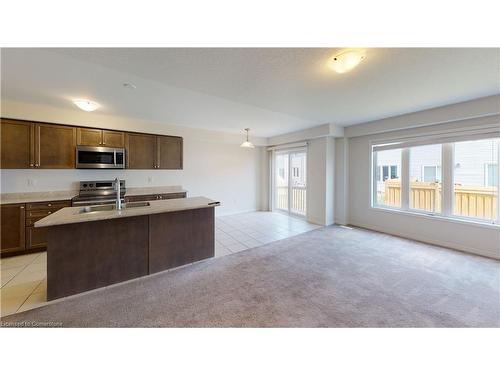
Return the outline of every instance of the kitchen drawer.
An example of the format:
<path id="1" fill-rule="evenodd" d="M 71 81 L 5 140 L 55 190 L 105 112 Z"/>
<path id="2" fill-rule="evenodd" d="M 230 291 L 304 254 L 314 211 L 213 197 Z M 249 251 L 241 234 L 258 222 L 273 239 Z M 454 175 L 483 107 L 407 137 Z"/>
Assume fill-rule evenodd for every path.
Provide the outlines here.
<path id="1" fill-rule="evenodd" d="M 70 207 L 71 205 L 71 201 L 67 200 L 63 201 L 48 201 L 44 202 L 28 203 L 26 205 L 27 210 L 48 210 L 53 212 L 61 208 L 66 207 Z"/>
<path id="2" fill-rule="evenodd" d="M 132 202 L 149 201 L 167 199 L 184 198 L 186 197 L 186 193 L 182 192 L 184 193 L 169 193 L 153 195 L 144 195 L 130 196 L 125 198 L 127 203 L 128 202 Z"/>
<path id="3" fill-rule="evenodd" d="M 161 196 L 161 199 L 171 199 L 184 198 L 186 197 L 186 193 L 170 193 L 166 194 L 162 194 Z"/>
<path id="4" fill-rule="evenodd" d="M 25 226 L 33 226 L 35 222 L 36 222 L 40 220 L 46 216 L 48 215 L 46 215 L 41 217 L 36 217 L 26 218 Z"/>
<path id="5" fill-rule="evenodd" d="M 134 196 L 129 196 L 125 198 L 126 202 L 136 202 L 147 201 L 158 200 L 159 195 L 138 195 Z"/>
<path id="6" fill-rule="evenodd" d="M 54 208 L 56 209 L 37 210 L 26 211 L 26 219 L 35 218 L 38 220 L 51 214 L 52 213 L 56 212 L 59 208 Z"/>

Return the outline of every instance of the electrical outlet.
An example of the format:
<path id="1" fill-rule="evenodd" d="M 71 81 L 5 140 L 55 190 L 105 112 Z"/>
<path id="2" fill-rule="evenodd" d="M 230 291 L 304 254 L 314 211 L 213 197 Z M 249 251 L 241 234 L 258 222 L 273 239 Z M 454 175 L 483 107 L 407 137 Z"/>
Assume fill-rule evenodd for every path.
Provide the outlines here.
<path id="1" fill-rule="evenodd" d="M 36 186 L 36 180 L 34 179 L 29 178 L 27 181 L 27 183 L 29 187 L 33 187 Z"/>
<path id="2" fill-rule="evenodd" d="M 153 177 L 152 176 L 148 176 L 148 182 L 150 185 L 153 181 Z"/>

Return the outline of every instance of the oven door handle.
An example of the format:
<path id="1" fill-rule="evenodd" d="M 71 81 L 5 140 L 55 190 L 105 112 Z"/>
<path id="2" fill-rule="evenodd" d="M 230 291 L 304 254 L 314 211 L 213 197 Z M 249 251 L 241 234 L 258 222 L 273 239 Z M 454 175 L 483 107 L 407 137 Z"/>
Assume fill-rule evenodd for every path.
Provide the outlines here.
<path id="1" fill-rule="evenodd" d="M 113 152 L 114 166 L 116 166 L 116 149 L 114 149 Z"/>

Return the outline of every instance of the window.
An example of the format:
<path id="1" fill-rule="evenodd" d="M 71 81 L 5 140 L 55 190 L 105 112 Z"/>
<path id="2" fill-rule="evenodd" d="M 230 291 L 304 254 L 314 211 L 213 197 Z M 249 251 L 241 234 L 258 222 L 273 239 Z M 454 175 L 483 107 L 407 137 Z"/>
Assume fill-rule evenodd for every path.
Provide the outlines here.
<path id="1" fill-rule="evenodd" d="M 495 161 L 498 160 L 498 141 L 493 139 L 458 142 L 454 144 L 454 201 L 453 214 L 457 216 L 467 217 L 491 220 L 496 220 L 498 216 L 496 200 L 498 195 L 497 184 L 498 186 L 498 171 L 495 167 Z"/>
<path id="2" fill-rule="evenodd" d="M 421 181 L 429 183 L 432 183 L 439 182 L 440 177 L 441 173 L 441 167 L 439 166 L 423 166 L 422 169 L 422 177 Z"/>
<path id="3" fill-rule="evenodd" d="M 441 211 L 441 167 L 442 149 L 441 145 L 426 145 L 414 147 L 409 148 L 410 162 L 409 170 L 410 174 L 410 186 L 409 205 L 410 209 L 436 213 Z"/>
<path id="4" fill-rule="evenodd" d="M 398 174 L 398 169 L 397 165 L 393 165 L 391 166 L 380 166 L 377 170 L 376 176 L 376 180 L 379 181 L 383 182 L 389 179 L 393 179 L 397 178 Z"/>
<path id="5" fill-rule="evenodd" d="M 376 193 L 374 196 L 374 204 L 382 206 L 401 207 L 401 197 L 400 190 L 398 187 L 400 183 L 399 177 L 399 173 L 401 162 L 401 149 L 397 150 L 389 150 L 377 152 L 374 155 L 374 180 L 376 185 L 375 189 Z"/>
<path id="6" fill-rule="evenodd" d="M 488 162 L 485 166 L 485 186 L 492 187 L 494 187 L 498 185 L 498 168 L 497 164 L 489 163 Z"/>
<path id="7" fill-rule="evenodd" d="M 496 130 L 483 136 L 477 134 L 450 136 L 443 137 L 441 143 L 434 144 L 427 139 L 402 141 L 373 146 L 372 195 L 373 206 L 393 208 L 456 218 L 463 220 L 479 221 L 500 225 L 500 205 L 498 194 L 500 185 L 499 176 L 500 154 L 500 131 Z"/>
<path id="8" fill-rule="evenodd" d="M 281 178 L 284 179 L 285 175 L 285 171 L 284 168 L 278 168 L 279 173 L 278 171 L 278 173 Z"/>

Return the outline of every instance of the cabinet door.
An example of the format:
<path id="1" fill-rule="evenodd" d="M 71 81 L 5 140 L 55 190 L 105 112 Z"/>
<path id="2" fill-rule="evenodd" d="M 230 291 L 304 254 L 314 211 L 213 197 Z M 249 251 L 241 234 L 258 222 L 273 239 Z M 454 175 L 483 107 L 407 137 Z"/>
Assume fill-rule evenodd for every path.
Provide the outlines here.
<path id="1" fill-rule="evenodd" d="M 35 162 L 35 167 L 49 169 L 70 169 L 75 168 L 76 148 L 76 128 L 67 126 L 63 126 L 48 124 L 35 124 L 35 151 L 36 155 Z"/>
<path id="2" fill-rule="evenodd" d="M 36 228 L 33 226 L 29 226 L 31 227 L 26 227 L 26 248 L 29 249 L 44 247 L 46 247 L 47 243 L 47 228 L 45 227 Z"/>
<path id="3" fill-rule="evenodd" d="M 149 272 L 150 274 L 179 266 L 214 256 L 214 248 L 215 240 L 214 236 L 215 230 L 214 207 L 191 210 L 163 213 L 149 216 L 149 234 L 150 238 L 149 257 Z"/>
<path id="4" fill-rule="evenodd" d="M 183 139 L 179 137 L 162 136 L 158 136 L 158 164 L 160 169 L 183 169 Z"/>
<path id="5" fill-rule="evenodd" d="M 125 133 L 116 131 L 102 130 L 102 145 L 106 147 L 115 147 L 120 148 L 124 147 L 124 134 Z"/>
<path id="6" fill-rule="evenodd" d="M 0 205 L 1 225 L 1 252 L 4 253 L 15 251 L 24 250 L 25 246 L 25 208 L 24 204 Z"/>
<path id="7" fill-rule="evenodd" d="M 34 133 L 33 124 L 28 122 L 8 120 L 1 119 L 1 152 L 0 167 L 3 169 L 15 169 L 30 168 L 34 166 L 34 142 L 33 137 Z"/>
<path id="8" fill-rule="evenodd" d="M 102 142 L 102 130 L 98 129 L 82 128 L 77 128 L 77 144 L 87 146 L 101 146 Z"/>
<path id="9" fill-rule="evenodd" d="M 126 152 L 127 168 L 132 169 L 154 169 L 156 165 L 156 136 L 153 135 L 128 133 L 126 136 Z"/>

